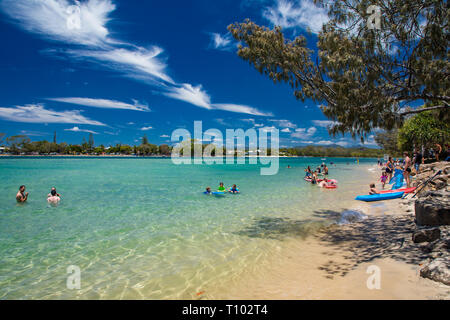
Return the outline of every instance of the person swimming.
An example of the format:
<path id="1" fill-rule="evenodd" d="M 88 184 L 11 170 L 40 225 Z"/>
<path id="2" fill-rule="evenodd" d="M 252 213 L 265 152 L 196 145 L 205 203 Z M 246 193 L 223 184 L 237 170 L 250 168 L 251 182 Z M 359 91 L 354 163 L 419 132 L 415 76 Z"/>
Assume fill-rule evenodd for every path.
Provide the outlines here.
<path id="1" fill-rule="evenodd" d="M 50 197 L 47 198 L 47 202 L 51 204 L 55 204 L 54 205 L 58 204 L 61 199 L 60 198 L 56 191 L 56 188 L 55 190 L 51 190 Z"/>
<path id="2" fill-rule="evenodd" d="M 210 187 L 206 187 L 206 191 L 204 191 L 204 194 L 208 195 L 212 194 L 211 189 Z"/>
<path id="3" fill-rule="evenodd" d="M 16 195 L 16 201 L 20 203 L 23 203 L 27 201 L 28 197 L 28 192 L 25 193 L 26 188 L 25 185 L 23 185 L 19 187 L 19 190 L 17 194 Z"/>
<path id="4" fill-rule="evenodd" d="M 234 193 L 235 194 L 240 192 L 236 185 L 237 184 L 233 184 L 232 188 L 230 188 L 229 192 L 232 193 Z"/>
<path id="5" fill-rule="evenodd" d="M 225 189 L 223 182 L 220 182 L 219 189 L 218 187 L 218 192 L 225 192 L 226 191 L 226 187 Z"/>

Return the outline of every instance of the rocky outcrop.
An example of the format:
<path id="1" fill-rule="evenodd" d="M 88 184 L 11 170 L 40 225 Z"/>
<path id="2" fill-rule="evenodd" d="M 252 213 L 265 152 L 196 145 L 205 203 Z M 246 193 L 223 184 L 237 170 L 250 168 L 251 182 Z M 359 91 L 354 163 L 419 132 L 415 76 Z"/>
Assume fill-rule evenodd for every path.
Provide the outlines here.
<path id="1" fill-rule="evenodd" d="M 419 192 L 418 197 L 415 203 L 415 207 L 416 221 L 419 226 L 431 226 L 450 225 L 450 162 L 440 162 L 424 165 L 422 166 L 420 173 L 416 175 L 413 185 L 418 186 L 425 182 L 437 172 L 441 170 L 441 174 L 437 176 L 423 188 Z"/>
<path id="2" fill-rule="evenodd" d="M 425 243 L 419 245 L 420 250 L 426 255 L 427 264 L 420 271 L 421 276 L 450 286 L 450 226 L 450 186 L 450 162 L 440 162 L 421 166 L 421 172 L 415 176 L 415 180 L 412 186 L 417 186 L 426 181 L 440 170 L 442 172 L 437 176 L 420 191 L 414 205 L 415 211 L 416 223 L 419 227 L 413 234 L 413 241 L 416 243 Z M 442 226 L 439 228 L 420 228 L 420 226 Z"/>
<path id="3" fill-rule="evenodd" d="M 426 278 L 449 285 L 450 285 L 450 262 L 448 259 L 440 258 L 436 258 L 420 270 L 420 275 L 425 278 Z"/>
<path id="4" fill-rule="evenodd" d="M 413 234 L 412 239 L 414 243 L 431 242 L 436 240 L 440 238 L 441 233 L 439 228 L 427 228 L 425 229 L 420 229 L 416 230 Z"/>
<path id="5" fill-rule="evenodd" d="M 416 223 L 420 226 L 431 226 L 450 225 L 450 193 L 444 189 L 437 191 L 429 191 L 419 198 L 415 203 L 415 209 Z"/>

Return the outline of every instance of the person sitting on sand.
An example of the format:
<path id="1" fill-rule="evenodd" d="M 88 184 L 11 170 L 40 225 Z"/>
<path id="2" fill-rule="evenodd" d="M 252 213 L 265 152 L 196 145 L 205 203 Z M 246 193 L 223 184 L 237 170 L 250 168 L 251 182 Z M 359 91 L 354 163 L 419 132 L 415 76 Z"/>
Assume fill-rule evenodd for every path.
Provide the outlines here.
<path id="1" fill-rule="evenodd" d="M 383 170 L 382 175 L 380 178 L 380 180 L 382 184 L 382 188 L 384 189 L 386 181 L 387 181 L 388 177 L 388 176 L 385 170 L 384 172 Z"/>
<path id="2" fill-rule="evenodd" d="M 47 198 L 47 202 L 51 204 L 55 204 L 54 205 L 58 204 L 61 199 L 60 198 L 56 191 L 57 190 L 52 190 L 50 194 L 51 196 Z"/>
<path id="3" fill-rule="evenodd" d="M 239 193 L 239 189 L 237 188 L 236 184 L 233 184 L 232 188 L 230 188 L 229 192 L 233 193 L 234 194 Z"/>
<path id="4" fill-rule="evenodd" d="M 206 187 L 206 191 L 203 193 L 208 195 L 211 194 L 212 194 L 211 189 L 210 187 Z"/>
<path id="5" fill-rule="evenodd" d="M 17 194 L 16 195 L 16 201 L 20 203 L 23 203 L 27 201 L 28 195 L 29 193 L 27 192 L 25 193 L 26 188 L 25 185 L 23 185 L 19 187 L 19 190 Z"/>
<path id="6" fill-rule="evenodd" d="M 225 189 L 223 182 L 220 182 L 219 189 L 218 187 L 218 192 L 225 192 L 226 191 L 226 187 Z"/>
<path id="7" fill-rule="evenodd" d="M 52 197 L 52 191 L 55 191 L 56 193 L 56 189 L 57 188 L 53 187 L 52 186 L 51 191 L 47 196 L 48 198 L 51 197 Z M 59 197 L 60 197 L 62 196 L 58 193 L 55 194 Z"/>
<path id="8" fill-rule="evenodd" d="M 373 182 L 371 185 L 370 183 L 370 188 L 369 195 L 379 194 L 379 191 L 375 188 L 375 184 Z"/>

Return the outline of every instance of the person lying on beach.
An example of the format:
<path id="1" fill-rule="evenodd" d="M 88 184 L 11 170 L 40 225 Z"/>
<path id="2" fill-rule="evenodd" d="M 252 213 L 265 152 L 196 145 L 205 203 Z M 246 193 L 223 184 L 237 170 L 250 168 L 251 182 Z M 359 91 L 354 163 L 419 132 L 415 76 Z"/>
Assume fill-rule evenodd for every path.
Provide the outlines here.
<path id="1" fill-rule="evenodd" d="M 373 182 L 371 185 L 370 183 L 370 188 L 369 195 L 379 194 L 379 191 L 375 188 L 375 184 Z"/>
<path id="2" fill-rule="evenodd" d="M 206 191 L 203 193 L 208 195 L 211 194 L 212 194 L 211 189 L 210 187 L 206 187 Z"/>
<path id="3" fill-rule="evenodd" d="M 234 193 L 239 193 L 239 189 L 237 188 L 236 184 L 233 184 L 232 188 L 230 188 L 229 192 L 233 193 L 236 194 Z"/>
<path id="4" fill-rule="evenodd" d="M 60 198 L 57 193 L 56 190 L 52 190 L 50 196 L 51 194 L 51 196 L 47 198 L 47 202 L 51 204 L 54 204 L 55 205 L 59 203 L 60 199 Z"/>
<path id="5" fill-rule="evenodd" d="M 56 193 L 56 189 L 57 188 L 53 187 L 52 186 L 51 191 L 47 196 L 48 198 L 51 197 L 52 197 L 52 191 L 55 191 Z M 59 197 L 60 197 L 62 196 L 58 193 L 55 194 Z"/>
<path id="6" fill-rule="evenodd" d="M 223 182 L 220 182 L 219 189 L 218 187 L 218 192 L 225 192 L 226 191 L 226 187 L 225 189 Z"/>
<path id="7" fill-rule="evenodd" d="M 28 195 L 29 193 L 27 192 L 25 193 L 26 188 L 25 185 L 23 185 L 19 187 L 19 190 L 16 196 L 16 201 L 20 203 L 23 203 L 27 201 Z"/>

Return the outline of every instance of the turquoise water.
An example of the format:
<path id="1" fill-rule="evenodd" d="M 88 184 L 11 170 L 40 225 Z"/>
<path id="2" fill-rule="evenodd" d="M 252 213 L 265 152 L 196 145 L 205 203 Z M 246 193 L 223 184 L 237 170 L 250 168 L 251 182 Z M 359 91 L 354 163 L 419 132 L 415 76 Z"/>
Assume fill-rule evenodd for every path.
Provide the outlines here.
<path id="1" fill-rule="evenodd" d="M 338 190 L 322 190 L 303 181 L 304 169 L 308 164 L 317 165 L 323 161 L 317 158 L 280 159 L 280 172 L 273 176 L 260 176 L 260 165 L 173 165 L 170 159 L 96 158 L 0 158 L 0 258 L 0 299 L 195 299 L 197 292 L 231 280 L 237 281 L 243 270 L 253 272 L 264 272 L 265 261 L 269 261 L 276 247 L 288 238 L 302 239 L 324 223 L 329 223 L 330 210 L 340 212 L 355 205 L 354 197 L 362 184 L 368 183 L 367 165 L 377 160 L 362 160 L 358 166 L 353 159 L 326 159 L 336 163 L 337 167 L 330 167 L 330 177 L 339 180 Z M 236 182 L 242 194 L 222 197 L 202 195 L 205 186 L 215 189 L 221 180 L 227 187 Z M 72 264 L 81 269 L 81 290 L 69 290 L 66 285 L 67 269 Z M 54 185 L 63 198 L 58 207 L 47 205 L 46 196 Z M 30 195 L 27 204 L 17 204 L 14 198 L 20 184 L 25 184 Z"/>

